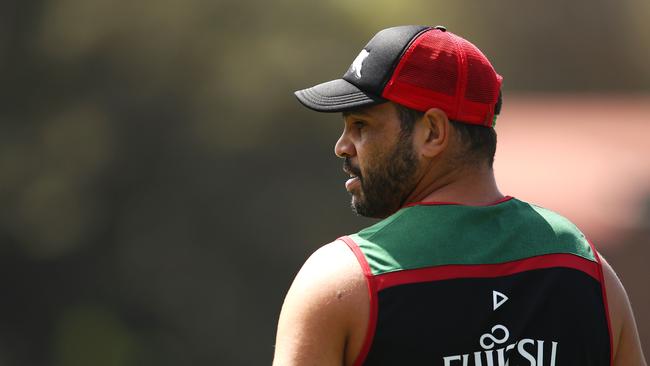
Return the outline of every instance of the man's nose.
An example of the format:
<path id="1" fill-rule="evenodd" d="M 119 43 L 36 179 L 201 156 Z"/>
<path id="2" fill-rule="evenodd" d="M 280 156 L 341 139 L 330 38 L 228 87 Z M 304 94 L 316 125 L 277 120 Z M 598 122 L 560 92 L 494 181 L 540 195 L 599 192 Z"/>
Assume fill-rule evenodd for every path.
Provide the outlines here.
<path id="1" fill-rule="evenodd" d="M 345 131 L 344 131 L 337 141 L 335 145 L 335 149 L 334 150 L 336 155 L 341 158 L 348 157 L 356 156 L 356 152 L 354 146 L 348 137 Z"/>

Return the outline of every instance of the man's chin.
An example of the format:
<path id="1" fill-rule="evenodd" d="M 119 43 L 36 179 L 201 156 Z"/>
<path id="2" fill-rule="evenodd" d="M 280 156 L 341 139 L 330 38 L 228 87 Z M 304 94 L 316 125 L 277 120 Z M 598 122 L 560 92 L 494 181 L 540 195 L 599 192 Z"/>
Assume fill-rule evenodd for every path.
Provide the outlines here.
<path id="1" fill-rule="evenodd" d="M 361 199 L 356 194 L 352 193 L 351 194 L 352 196 L 350 206 L 354 213 L 360 216 L 366 217 L 370 217 L 368 212 L 367 207 Z"/>
<path id="2" fill-rule="evenodd" d="M 359 216 L 378 219 L 382 219 L 390 216 L 390 213 L 379 212 L 376 210 L 370 207 L 364 202 L 357 200 L 353 197 L 351 203 L 351 207 L 354 213 Z"/>
<path id="3" fill-rule="evenodd" d="M 351 204 L 351 208 L 354 213 L 358 216 L 371 218 L 372 216 L 369 215 L 365 210 L 363 206 L 359 206 L 353 202 Z"/>
<path id="4" fill-rule="evenodd" d="M 360 216 L 379 219 L 383 219 L 391 215 L 399 209 L 399 206 L 394 207 L 385 205 L 369 205 L 365 198 L 352 194 L 351 207 L 354 213 Z"/>

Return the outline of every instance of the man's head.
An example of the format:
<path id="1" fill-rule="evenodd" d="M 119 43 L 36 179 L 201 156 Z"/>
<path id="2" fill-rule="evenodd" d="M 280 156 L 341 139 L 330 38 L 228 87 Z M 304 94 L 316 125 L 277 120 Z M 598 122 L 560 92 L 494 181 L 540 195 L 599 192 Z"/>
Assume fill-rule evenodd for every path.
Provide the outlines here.
<path id="1" fill-rule="evenodd" d="M 352 196 L 352 209 L 360 215 L 371 217 L 384 217 L 389 215 L 399 207 L 412 191 L 416 183 L 419 160 L 413 145 L 413 125 L 404 129 L 396 106 L 391 102 L 343 113 L 345 129 L 335 146 L 335 154 L 344 159 L 344 171 L 350 175 L 350 179 L 346 182 L 346 188 Z"/>
<path id="2" fill-rule="evenodd" d="M 446 179 L 469 171 L 491 170 L 496 146 L 496 134 L 494 129 L 451 121 L 441 109 L 433 108 L 423 113 L 392 102 L 388 102 L 351 111 L 343 112 L 344 130 L 335 146 L 335 154 L 344 160 L 344 171 L 350 175 L 345 187 L 352 196 L 352 208 L 358 215 L 380 218 L 390 215 L 419 193 L 420 190 L 433 184 L 445 184 Z"/>
<path id="3" fill-rule="evenodd" d="M 296 92 L 298 98 L 306 107 L 323 112 L 343 112 L 346 127 L 335 148 L 337 155 L 344 159 L 344 169 L 352 176 L 345 186 L 353 196 L 352 203 L 355 211 L 364 216 L 386 217 L 417 196 L 424 182 L 430 186 L 432 182 L 444 183 L 445 178 L 454 172 L 470 167 L 491 169 L 496 141 L 493 125 L 500 108 L 500 93 L 501 79 L 487 59 L 474 45 L 440 27 L 403 26 L 382 30 L 365 46 L 342 78 Z"/>

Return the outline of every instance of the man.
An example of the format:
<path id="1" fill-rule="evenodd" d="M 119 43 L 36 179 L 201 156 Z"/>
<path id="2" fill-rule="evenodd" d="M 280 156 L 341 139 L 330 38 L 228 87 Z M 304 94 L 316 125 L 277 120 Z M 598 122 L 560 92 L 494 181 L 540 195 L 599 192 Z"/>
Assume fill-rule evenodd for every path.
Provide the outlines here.
<path id="1" fill-rule="evenodd" d="M 321 112 L 343 112 L 344 130 L 335 147 L 335 154 L 344 160 L 344 171 L 351 176 L 344 185 L 352 196 L 352 207 L 358 214 L 384 219 L 371 227 L 323 246 L 306 261 L 289 290 L 280 316 L 274 365 L 439 365 L 443 366 L 564 365 L 645 365 L 632 312 L 625 291 L 614 272 L 574 225 L 555 213 L 502 194 L 496 186 L 492 165 L 497 140 L 493 127 L 501 106 L 501 79 L 487 59 L 473 44 L 441 27 L 402 26 L 380 31 L 364 48 L 342 78 L 296 92 L 298 98 L 305 106 Z"/>

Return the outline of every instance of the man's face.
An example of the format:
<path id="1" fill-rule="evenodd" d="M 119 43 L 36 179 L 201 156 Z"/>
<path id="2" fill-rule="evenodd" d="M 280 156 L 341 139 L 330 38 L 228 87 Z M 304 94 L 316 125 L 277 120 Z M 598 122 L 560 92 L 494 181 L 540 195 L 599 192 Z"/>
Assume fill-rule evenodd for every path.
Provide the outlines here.
<path id="1" fill-rule="evenodd" d="M 380 218 L 386 217 L 398 210 L 415 187 L 418 160 L 413 148 L 412 135 L 401 130 L 401 124 L 395 106 L 391 103 L 385 103 L 344 114 L 345 128 L 335 147 L 336 154 L 344 159 L 344 170 L 352 176 L 346 183 L 346 188 L 352 196 L 352 208 L 358 215 Z"/>

